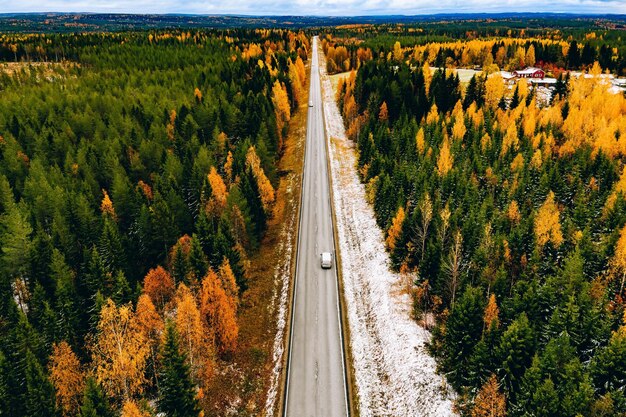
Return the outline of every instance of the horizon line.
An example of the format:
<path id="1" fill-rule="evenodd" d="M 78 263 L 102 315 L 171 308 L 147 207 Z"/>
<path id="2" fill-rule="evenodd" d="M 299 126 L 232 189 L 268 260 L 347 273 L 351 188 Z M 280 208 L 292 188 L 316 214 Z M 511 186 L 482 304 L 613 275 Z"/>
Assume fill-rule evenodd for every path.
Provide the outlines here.
<path id="1" fill-rule="evenodd" d="M 235 13 L 199 13 L 177 12 L 154 12 L 146 13 L 114 11 L 110 12 L 98 11 L 31 11 L 25 12 L 21 11 L 19 12 L 1 12 L 0 17 L 16 15 L 44 15 L 48 14 L 59 15 L 120 15 L 143 16 L 183 16 L 206 17 L 234 17 L 257 18 L 284 17 L 283 18 L 293 17 L 302 18 L 342 18 L 347 19 L 401 17 L 406 18 L 432 16 L 506 16 L 525 15 L 546 16 L 550 15 L 571 16 L 611 16 L 626 17 L 626 13 L 607 13 L 590 11 L 586 12 L 556 11 L 537 12 L 533 11 L 501 12 L 442 12 L 415 14 L 404 14 L 400 13 L 384 14 L 343 15 L 303 14 L 257 14 Z"/>

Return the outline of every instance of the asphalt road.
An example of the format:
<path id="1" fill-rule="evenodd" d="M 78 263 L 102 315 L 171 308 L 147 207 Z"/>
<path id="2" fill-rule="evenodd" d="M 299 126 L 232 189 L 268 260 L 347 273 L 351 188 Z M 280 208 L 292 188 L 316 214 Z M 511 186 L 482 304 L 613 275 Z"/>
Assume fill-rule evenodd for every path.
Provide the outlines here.
<path id="1" fill-rule="evenodd" d="M 308 118 L 302 197 L 295 289 L 285 397 L 285 415 L 297 417 L 325 417 L 344 416 L 348 414 L 341 329 L 339 311 L 336 265 L 329 269 L 321 269 L 319 253 L 328 251 L 334 253 L 334 249 L 326 146 L 322 112 L 322 98 L 318 64 L 317 38 L 313 38 L 311 79 L 309 99 L 314 105 L 308 108 Z"/>

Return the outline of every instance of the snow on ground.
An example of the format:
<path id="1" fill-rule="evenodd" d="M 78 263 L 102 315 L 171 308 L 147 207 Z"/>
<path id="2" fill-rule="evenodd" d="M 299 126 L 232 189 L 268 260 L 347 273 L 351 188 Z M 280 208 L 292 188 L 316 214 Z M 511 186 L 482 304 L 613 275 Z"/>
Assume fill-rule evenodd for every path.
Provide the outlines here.
<path id="1" fill-rule="evenodd" d="M 410 317 L 411 301 L 409 296 L 401 291 L 401 279 L 399 274 L 392 272 L 384 245 L 384 237 L 375 220 L 373 210 L 365 200 L 365 189 L 356 172 L 357 158 L 353 143 L 346 138 L 342 118 L 336 105 L 330 79 L 326 72 L 325 59 L 320 47 L 320 68 L 324 101 L 325 120 L 329 141 L 334 204 L 336 214 L 344 287 L 344 294 L 350 331 L 350 341 L 359 407 L 361 416 L 404 416 L 437 417 L 454 416 L 453 407 L 454 393 L 442 376 L 437 374 L 435 360 L 427 353 L 425 345 L 431 338 L 430 333 L 421 327 Z"/>
<path id="2" fill-rule="evenodd" d="M 264 411 L 264 416 L 273 416 L 277 402 L 277 398 L 279 391 L 279 383 L 283 365 L 284 343 L 284 337 L 286 329 L 288 306 L 288 299 L 293 251 L 293 230 L 297 227 L 296 220 L 296 211 L 294 210 L 282 225 L 280 244 L 277 252 L 280 256 L 275 259 L 280 259 L 276 266 L 274 273 L 275 289 L 270 306 L 278 309 L 276 315 L 277 327 L 273 345 L 272 370 L 271 375 L 270 386 L 266 400 Z M 291 188 L 295 180 L 290 177 L 290 184 L 288 189 L 286 195 L 292 195 Z"/>

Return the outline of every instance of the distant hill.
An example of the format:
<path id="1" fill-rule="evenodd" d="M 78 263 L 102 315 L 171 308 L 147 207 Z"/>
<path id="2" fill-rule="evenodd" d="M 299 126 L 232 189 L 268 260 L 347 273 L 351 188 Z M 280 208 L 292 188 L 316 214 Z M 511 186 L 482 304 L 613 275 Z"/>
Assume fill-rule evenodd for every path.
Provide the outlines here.
<path id="1" fill-rule="evenodd" d="M 445 21 L 491 21 L 506 21 L 508 25 L 518 22 L 526 26 L 576 27 L 587 26 L 601 22 L 617 28 L 626 28 L 626 15 L 587 15 L 548 13 L 504 13 L 440 14 L 407 16 L 403 15 L 332 17 L 324 16 L 266 16 L 169 14 L 163 15 L 145 14 L 51 13 L 9 13 L 0 15 L 0 32 L 72 32 L 95 31 L 118 31 L 144 29 L 183 28 L 227 28 L 274 27 L 301 28 L 331 26 L 354 24 L 415 23 L 429 23 Z"/>

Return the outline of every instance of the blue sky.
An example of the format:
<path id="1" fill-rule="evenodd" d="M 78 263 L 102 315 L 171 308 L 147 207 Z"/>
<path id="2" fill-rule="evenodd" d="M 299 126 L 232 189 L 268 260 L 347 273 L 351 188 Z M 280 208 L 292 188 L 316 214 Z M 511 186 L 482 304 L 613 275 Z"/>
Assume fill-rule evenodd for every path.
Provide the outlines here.
<path id="1" fill-rule="evenodd" d="M 0 13 L 25 12 L 96 12 L 119 13 L 196 13 L 201 14 L 296 15 L 366 15 L 397 14 L 410 15 L 455 12 L 550 12 L 626 14 L 626 0 L 436 0 L 276 0 L 87 0 L 0 0 Z"/>

